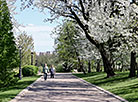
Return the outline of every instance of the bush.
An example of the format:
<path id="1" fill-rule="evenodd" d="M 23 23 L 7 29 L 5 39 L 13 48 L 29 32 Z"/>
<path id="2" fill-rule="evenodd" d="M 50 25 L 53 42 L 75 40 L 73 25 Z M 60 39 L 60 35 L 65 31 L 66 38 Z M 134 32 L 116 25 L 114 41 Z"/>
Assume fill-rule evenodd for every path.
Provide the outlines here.
<path id="1" fill-rule="evenodd" d="M 64 72 L 63 67 L 61 64 L 58 64 L 56 68 L 56 72 Z"/>
<path id="2" fill-rule="evenodd" d="M 31 65 L 27 65 L 22 68 L 22 72 L 23 76 L 33 76 L 37 75 L 38 69 L 38 67 Z"/>
<path id="3" fill-rule="evenodd" d="M 7 71 L 6 71 L 3 77 L 3 74 L 0 73 L 0 88 L 5 87 L 12 85 L 15 85 L 19 79 L 18 77 L 14 77 L 16 73 L 15 72 Z"/>

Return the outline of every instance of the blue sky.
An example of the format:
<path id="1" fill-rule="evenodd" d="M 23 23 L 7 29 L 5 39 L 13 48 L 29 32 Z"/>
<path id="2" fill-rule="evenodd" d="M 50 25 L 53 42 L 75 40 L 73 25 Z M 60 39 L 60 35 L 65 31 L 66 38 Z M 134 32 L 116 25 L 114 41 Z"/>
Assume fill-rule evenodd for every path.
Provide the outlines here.
<path id="1" fill-rule="evenodd" d="M 31 8 L 23 10 L 25 11 L 20 11 L 20 4 L 18 1 L 16 4 L 17 9 L 16 7 L 16 9 L 17 15 L 15 15 L 15 19 L 17 20 L 19 24 L 22 24 L 26 27 L 20 27 L 20 30 L 23 31 L 27 32 L 27 34 L 32 36 L 34 40 L 35 51 L 37 52 L 41 52 L 52 51 L 54 50 L 53 45 L 54 47 L 54 39 L 50 36 L 52 30 L 53 32 L 54 26 L 55 28 L 57 24 L 56 22 L 52 23 L 48 22 L 43 22 L 46 17 L 49 16 L 49 13 L 44 14 L 44 13 L 39 12 L 39 10 L 38 9 L 34 9 L 32 10 Z"/>

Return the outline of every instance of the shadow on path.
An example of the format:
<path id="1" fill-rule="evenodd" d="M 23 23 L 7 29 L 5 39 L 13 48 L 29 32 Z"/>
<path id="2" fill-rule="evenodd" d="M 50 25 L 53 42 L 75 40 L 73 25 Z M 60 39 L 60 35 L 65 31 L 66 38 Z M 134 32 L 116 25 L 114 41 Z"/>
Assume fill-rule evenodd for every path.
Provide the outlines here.
<path id="1" fill-rule="evenodd" d="M 103 91 L 96 88 L 95 86 L 85 82 L 77 78 L 70 73 L 57 73 L 54 79 L 48 78 L 45 82 L 43 78 L 44 77 L 42 77 L 33 84 L 34 85 L 27 90 L 29 91 L 25 91 L 24 94 L 19 95 L 19 97 L 17 97 L 10 102 L 123 102 L 118 99 L 107 93 L 103 92 Z"/>

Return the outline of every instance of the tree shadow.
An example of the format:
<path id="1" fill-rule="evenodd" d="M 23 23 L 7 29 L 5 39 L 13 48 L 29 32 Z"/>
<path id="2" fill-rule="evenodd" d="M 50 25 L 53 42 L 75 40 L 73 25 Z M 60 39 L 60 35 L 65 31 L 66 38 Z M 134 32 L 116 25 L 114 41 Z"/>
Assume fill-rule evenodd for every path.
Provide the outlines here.
<path id="1" fill-rule="evenodd" d="M 113 95 L 106 93 L 102 90 L 96 89 L 96 87 L 90 84 L 86 83 L 82 82 L 84 81 L 79 81 L 73 80 L 75 81 L 68 81 L 71 79 L 76 79 L 76 77 L 71 75 L 69 74 L 71 73 L 66 73 L 68 74 L 56 74 L 55 78 L 53 79 L 49 79 L 46 81 L 43 80 L 43 79 L 37 83 L 34 84 L 33 87 L 30 87 L 29 90 L 32 93 L 39 93 L 39 96 L 40 96 L 43 100 L 45 96 L 45 98 L 50 100 L 54 100 L 54 102 L 57 102 L 62 100 L 63 102 L 65 99 L 65 102 L 68 101 L 90 102 L 100 102 L 104 101 L 109 102 L 108 99 L 110 100 L 111 96 L 113 99 L 113 97 L 115 98 Z M 22 97 L 25 98 L 30 98 L 34 100 L 36 100 L 36 98 L 38 95 L 34 94 L 26 94 Z M 79 98 L 75 99 L 74 97 L 80 97 L 80 100 Z M 116 99 L 121 101 L 121 100 L 116 98 Z M 46 102 L 51 102 L 47 100 Z M 39 101 L 41 100 L 42 102 L 41 98 Z M 64 81 L 61 80 L 63 79 Z M 104 98 L 101 98 L 102 97 Z"/>
<path id="2" fill-rule="evenodd" d="M 92 83 L 93 84 L 100 86 L 104 86 L 107 85 L 106 88 L 109 84 L 109 88 L 113 83 L 116 84 L 122 82 L 127 82 L 127 81 L 136 79 L 136 77 L 130 78 L 128 76 L 128 72 L 123 73 L 119 72 L 121 73 L 118 73 L 113 77 L 108 78 L 100 77 L 97 75 L 93 77 L 94 76 L 88 77 L 86 76 L 81 78 L 87 78 L 84 80 L 86 80 Z M 126 99 L 131 102 L 133 102 L 137 101 L 138 98 L 134 96 L 134 94 L 136 95 L 138 95 L 138 90 L 135 88 L 138 88 L 138 84 L 136 82 L 128 85 L 125 85 L 125 87 L 123 86 L 119 86 L 108 90 L 115 94 L 120 96 L 124 96 L 125 98 Z M 131 97 L 132 94 L 133 96 Z M 133 94 L 131 93 L 135 93 Z"/>
<path id="3" fill-rule="evenodd" d="M 0 102 L 3 101 L 1 102 L 5 102 L 2 100 L 6 100 L 6 102 L 7 102 L 7 98 L 9 101 L 9 99 L 13 99 L 20 91 L 24 89 L 29 85 L 33 83 L 35 81 L 29 80 L 25 80 L 27 81 L 21 80 L 14 85 L 12 85 L 8 87 L 0 88 Z M 35 76 L 38 77 L 40 76 Z"/>

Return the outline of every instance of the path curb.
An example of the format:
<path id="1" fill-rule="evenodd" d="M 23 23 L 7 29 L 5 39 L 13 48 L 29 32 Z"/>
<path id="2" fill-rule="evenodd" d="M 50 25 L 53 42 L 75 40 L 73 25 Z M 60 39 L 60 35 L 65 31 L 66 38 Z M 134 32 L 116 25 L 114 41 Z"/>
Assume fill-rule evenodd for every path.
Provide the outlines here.
<path id="1" fill-rule="evenodd" d="M 114 94 L 102 88 L 90 83 L 91 82 L 88 82 L 84 80 L 83 79 L 76 76 L 71 73 L 74 77 L 78 78 L 79 80 L 84 82 L 85 83 L 86 83 L 95 87 L 99 90 L 102 91 L 107 94 L 110 95 L 123 102 L 130 102 L 126 100 L 121 97 Z"/>
<path id="2" fill-rule="evenodd" d="M 42 76 L 39 78 L 30 85 L 28 86 L 24 89 L 18 94 L 10 101 L 8 102 L 17 102 L 17 99 L 21 99 L 19 98 L 25 94 L 25 92 L 29 91 L 29 89 L 33 87 L 33 86 L 37 81 L 41 80 L 41 78 Z"/>

